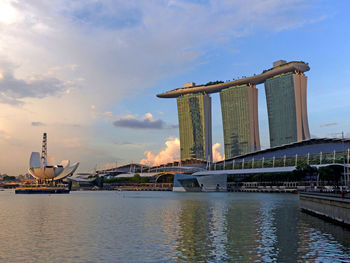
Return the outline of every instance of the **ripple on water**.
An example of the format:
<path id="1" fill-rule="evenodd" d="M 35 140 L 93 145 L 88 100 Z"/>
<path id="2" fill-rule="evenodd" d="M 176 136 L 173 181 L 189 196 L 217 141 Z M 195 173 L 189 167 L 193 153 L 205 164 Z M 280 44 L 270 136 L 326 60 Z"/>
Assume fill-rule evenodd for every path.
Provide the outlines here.
<path id="1" fill-rule="evenodd" d="M 73 192 L 68 195 L 16 195 L 10 190 L 0 192 L 0 227 L 1 231 L 0 248 L 0 262 L 7 262 L 142 262 L 319 262 L 349 262 L 350 254 L 350 231 L 299 212 L 297 195 L 246 193 L 191 193 L 151 192 L 126 192 L 121 194 L 114 192 Z"/>

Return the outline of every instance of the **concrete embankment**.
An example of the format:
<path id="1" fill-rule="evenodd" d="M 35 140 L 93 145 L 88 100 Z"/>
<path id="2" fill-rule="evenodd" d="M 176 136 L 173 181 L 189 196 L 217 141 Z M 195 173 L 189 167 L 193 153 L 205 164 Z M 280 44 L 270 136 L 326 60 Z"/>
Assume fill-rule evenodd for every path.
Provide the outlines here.
<path id="1" fill-rule="evenodd" d="M 16 188 L 15 191 L 16 194 L 67 194 L 71 191 L 67 188 L 57 187 L 26 187 L 22 188 Z"/>
<path id="2" fill-rule="evenodd" d="M 331 220 L 336 222 L 350 227 L 350 198 L 346 196 L 338 194 L 326 193 L 302 192 L 300 194 L 300 206 L 302 211 L 321 217 L 325 219 Z"/>
<path id="3" fill-rule="evenodd" d="M 228 188 L 227 192 L 251 192 L 268 193 L 292 193 L 297 194 L 298 192 L 298 190 L 294 188 L 295 189 L 281 188 L 245 188 L 241 187 L 243 188 Z"/>
<path id="4" fill-rule="evenodd" d="M 103 190 L 112 190 L 131 191 L 172 191 L 173 185 L 172 183 L 142 183 L 138 184 L 131 184 L 115 185 L 111 185 L 105 184 L 103 188 Z"/>
<path id="5" fill-rule="evenodd" d="M 129 191 L 172 191 L 172 187 L 139 187 L 135 186 L 137 187 L 117 187 L 112 190 Z"/>

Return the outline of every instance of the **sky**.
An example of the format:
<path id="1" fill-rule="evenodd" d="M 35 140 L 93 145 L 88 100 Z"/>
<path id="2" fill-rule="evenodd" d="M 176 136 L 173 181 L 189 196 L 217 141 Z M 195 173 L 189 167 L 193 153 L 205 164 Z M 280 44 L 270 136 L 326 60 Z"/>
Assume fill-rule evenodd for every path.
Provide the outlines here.
<path id="1" fill-rule="evenodd" d="M 348 85 L 350 53 L 350 2 L 346 0 L 178 0 L 104 0 L 30 0 L 0 0 L 0 173 L 14 175 L 26 173 L 31 151 L 41 151 L 42 132 L 48 132 L 48 153 L 59 162 L 64 159 L 80 162 L 79 173 L 134 162 L 157 164 L 179 158 L 179 138 L 176 99 L 157 99 L 156 94 L 182 86 L 187 82 L 204 83 L 217 80 L 226 80 L 260 73 L 265 69 L 271 68 L 274 61 L 282 59 L 289 61 L 305 61 L 311 66 L 308 75 L 308 116 L 312 137 L 340 137 L 342 131 L 350 138 L 349 98 L 350 92 Z M 213 140 L 214 155 L 217 160 L 223 158 L 223 135 L 219 94 L 212 94 Z M 269 148 L 268 124 L 264 86 L 258 84 L 260 137 L 262 148 Z"/>

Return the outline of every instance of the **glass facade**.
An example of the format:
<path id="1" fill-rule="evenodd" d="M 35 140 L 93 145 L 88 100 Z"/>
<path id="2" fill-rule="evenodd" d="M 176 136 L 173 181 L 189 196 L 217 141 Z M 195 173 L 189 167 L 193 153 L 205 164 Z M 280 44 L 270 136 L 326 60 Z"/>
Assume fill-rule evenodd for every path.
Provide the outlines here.
<path id="1" fill-rule="evenodd" d="M 284 144 L 298 141 L 297 122 L 297 118 L 295 93 L 293 73 L 288 73 L 286 74 L 280 75 L 265 81 L 265 90 L 267 103 L 269 124 L 270 142 L 270 147 L 278 146 Z"/>
<path id="2" fill-rule="evenodd" d="M 211 98 L 205 94 L 191 94 L 183 96 L 177 98 L 180 140 L 180 151 L 182 160 L 190 158 L 194 158 L 212 161 L 211 150 L 212 145 L 211 138 Z"/>
<path id="3" fill-rule="evenodd" d="M 220 92 L 223 126 L 224 139 L 225 159 L 228 159 L 238 155 L 245 154 L 260 149 L 257 113 L 257 90 L 254 86 L 250 87 L 246 85 L 226 88 Z"/>

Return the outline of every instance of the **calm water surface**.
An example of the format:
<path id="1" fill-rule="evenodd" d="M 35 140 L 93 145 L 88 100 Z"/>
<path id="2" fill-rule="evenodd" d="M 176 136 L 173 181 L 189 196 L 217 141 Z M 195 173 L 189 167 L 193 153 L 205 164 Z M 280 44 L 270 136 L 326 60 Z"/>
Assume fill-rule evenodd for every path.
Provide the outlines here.
<path id="1" fill-rule="evenodd" d="M 350 262 L 350 231 L 343 228 L 305 214 L 299 211 L 298 195 L 280 194 L 236 193 L 188 193 L 154 192 L 72 192 L 68 195 L 15 195 L 12 190 L 0 191 L 0 262 Z"/>

